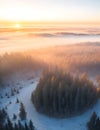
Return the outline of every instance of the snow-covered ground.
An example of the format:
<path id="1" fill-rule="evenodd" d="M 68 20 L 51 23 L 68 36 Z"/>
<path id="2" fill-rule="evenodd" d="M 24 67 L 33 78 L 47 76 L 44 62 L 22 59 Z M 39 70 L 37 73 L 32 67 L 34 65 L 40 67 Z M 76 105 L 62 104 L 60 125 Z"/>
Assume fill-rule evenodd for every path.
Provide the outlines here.
<path id="1" fill-rule="evenodd" d="M 39 79 L 38 77 L 32 79 L 32 78 L 25 80 L 21 80 L 17 81 L 16 79 L 16 84 L 15 88 L 19 90 L 19 94 L 15 93 L 14 96 L 11 96 L 11 90 L 10 86 L 9 86 L 4 89 L 2 89 L 0 93 L 3 97 L 4 98 L 0 98 L 0 108 L 5 107 L 3 108 L 7 107 L 7 112 L 11 119 L 13 118 L 13 116 L 14 112 L 17 116 L 17 121 L 19 118 L 19 104 L 16 103 L 16 98 L 18 98 L 24 104 L 26 112 L 27 112 L 27 119 L 30 120 L 30 119 L 32 120 L 34 125 L 36 129 L 37 130 L 87 130 L 86 123 L 89 121 L 91 113 L 94 111 L 96 112 L 99 117 L 100 115 L 100 100 L 98 100 L 97 104 L 92 108 L 88 110 L 88 111 L 83 114 L 79 116 L 63 119 L 58 119 L 49 117 L 41 114 L 36 111 L 33 104 L 32 105 L 31 99 L 30 101 L 32 91 L 36 88 L 36 87 L 38 83 Z M 9 99 L 6 95 L 6 93 L 8 93 L 10 97 Z"/>

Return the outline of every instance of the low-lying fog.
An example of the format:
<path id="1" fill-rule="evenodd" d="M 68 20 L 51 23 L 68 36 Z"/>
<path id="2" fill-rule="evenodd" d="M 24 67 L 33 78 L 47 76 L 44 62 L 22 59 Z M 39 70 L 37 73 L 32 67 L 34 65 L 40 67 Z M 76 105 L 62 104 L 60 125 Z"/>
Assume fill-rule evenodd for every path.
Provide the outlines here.
<path id="1" fill-rule="evenodd" d="M 49 46 L 67 45 L 80 43 L 89 42 L 100 42 L 100 29 L 98 28 L 56 28 L 52 27 L 54 28 L 22 28 L 18 29 L 4 28 L 0 29 L 0 53 L 10 52 L 15 51 L 26 50 L 42 48 L 51 47 Z"/>

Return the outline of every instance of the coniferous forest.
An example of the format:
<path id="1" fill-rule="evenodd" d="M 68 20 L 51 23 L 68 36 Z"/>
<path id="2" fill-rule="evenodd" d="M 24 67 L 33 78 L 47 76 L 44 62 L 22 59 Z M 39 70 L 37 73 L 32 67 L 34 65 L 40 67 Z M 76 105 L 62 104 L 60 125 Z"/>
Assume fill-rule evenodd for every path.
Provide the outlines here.
<path id="1" fill-rule="evenodd" d="M 0 0 L 0 130 L 100 130 L 100 0 Z"/>
<path id="2" fill-rule="evenodd" d="M 94 105 L 97 100 L 99 96 L 99 92 L 96 87 L 86 74 L 87 73 L 82 74 L 79 78 L 76 74 L 76 76 L 73 76 L 69 73 L 65 73 L 55 70 L 57 71 L 48 71 L 44 72 L 42 77 L 39 82 L 36 89 L 32 94 L 31 99 L 35 107 L 38 112 L 43 113 L 50 116 L 57 117 L 66 117 L 73 116 L 79 114 L 80 114 L 85 111 L 92 106 Z"/>
<path id="3" fill-rule="evenodd" d="M 67 46 L 50 48 L 46 50 L 42 49 L 38 51 L 31 51 L 23 53 L 6 53 L 0 56 L 0 130 L 40 130 L 44 129 L 43 124 L 47 130 L 53 130 L 54 124 L 53 119 L 48 117 L 54 117 L 57 122 L 59 117 L 61 122 L 61 123 L 57 124 L 57 130 L 72 130 L 74 125 L 79 127 L 74 129 L 79 130 L 100 130 L 100 115 L 99 111 L 100 105 L 100 77 L 99 73 L 100 63 L 99 54 L 100 46 L 94 49 L 92 44 L 90 45 L 88 44 L 87 46 L 83 45 L 74 45 L 69 47 Z M 94 112 L 90 119 L 91 112 Z M 41 126 L 41 120 L 43 121 Z M 74 120 L 76 120 L 72 126 Z M 62 126 L 62 121 L 63 123 L 64 126 Z M 70 127 L 67 128 L 68 124 Z M 97 53 L 94 55 L 95 51 Z M 67 118 L 63 120 L 62 118 Z M 84 50 L 84 53 L 81 51 Z M 84 116 L 86 113 L 86 117 Z"/>

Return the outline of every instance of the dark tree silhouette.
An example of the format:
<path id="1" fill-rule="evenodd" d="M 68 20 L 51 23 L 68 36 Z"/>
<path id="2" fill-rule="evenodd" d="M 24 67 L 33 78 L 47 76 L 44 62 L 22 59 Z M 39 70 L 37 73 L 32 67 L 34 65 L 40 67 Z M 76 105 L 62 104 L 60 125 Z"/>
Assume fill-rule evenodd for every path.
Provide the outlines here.
<path id="1" fill-rule="evenodd" d="M 13 125 L 9 117 L 8 116 L 7 122 L 8 128 L 11 130 L 13 130 Z"/>
<path id="2" fill-rule="evenodd" d="M 17 103 L 19 103 L 19 99 L 17 97 L 16 102 Z"/>
<path id="3" fill-rule="evenodd" d="M 34 130 L 35 129 L 32 121 L 30 119 L 29 126 L 30 130 Z"/>
<path id="4" fill-rule="evenodd" d="M 13 124 L 15 123 L 11 121 L 5 110 L 0 110 L 0 130 L 35 130 L 35 128 L 32 121 L 30 119 L 29 123 L 24 123 L 26 124 L 21 123 L 20 119 L 19 121 L 18 119 L 18 123 Z M 6 120 L 7 118 L 7 122 Z M 4 113 L 3 114 L 3 112 L 4 112 Z"/>
<path id="5" fill-rule="evenodd" d="M 17 118 L 17 117 L 14 113 L 13 115 L 13 120 L 16 120 Z"/>
<path id="6" fill-rule="evenodd" d="M 100 119 L 94 111 L 91 116 L 90 120 L 87 124 L 88 130 L 100 130 Z"/>
<path id="7" fill-rule="evenodd" d="M 93 83 L 88 77 L 86 73 L 82 74 L 80 77 L 76 76 L 73 76 L 68 73 L 64 73 L 60 71 L 56 70 L 57 71 L 51 71 L 51 73 L 49 69 L 49 71 L 45 72 L 41 78 L 39 82 L 35 91 L 33 91 L 31 98 L 31 99 L 37 110 L 39 112 L 46 114 L 50 116 L 61 117 L 66 117 L 82 113 L 83 112 L 93 105 L 97 100 L 98 98 L 98 92 L 96 87 Z"/>
<path id="8" fill-rule="evenodd" d="M 22 102 L 20 104 L 20 111 L 19 115 L 21 119 L 21 120 L 25 120 L 26 118 L 26 113 L 25 108 Z"/>

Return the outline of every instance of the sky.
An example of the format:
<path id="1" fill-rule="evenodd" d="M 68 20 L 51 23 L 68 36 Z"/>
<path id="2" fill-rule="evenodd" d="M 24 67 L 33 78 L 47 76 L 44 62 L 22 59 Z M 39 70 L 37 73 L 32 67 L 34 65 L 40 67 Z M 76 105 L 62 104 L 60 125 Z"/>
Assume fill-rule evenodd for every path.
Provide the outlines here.
<path id="1" fill-rule="evenodd" d="M 100 23 L 100 0 L 0 0 L 0 21 L 4 20 L 15 21 L 65 21 L 70 23 L 80 22 L 84 23 L 87 22 L 96 23 Z"/>

